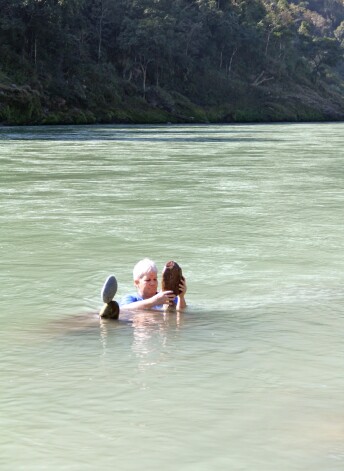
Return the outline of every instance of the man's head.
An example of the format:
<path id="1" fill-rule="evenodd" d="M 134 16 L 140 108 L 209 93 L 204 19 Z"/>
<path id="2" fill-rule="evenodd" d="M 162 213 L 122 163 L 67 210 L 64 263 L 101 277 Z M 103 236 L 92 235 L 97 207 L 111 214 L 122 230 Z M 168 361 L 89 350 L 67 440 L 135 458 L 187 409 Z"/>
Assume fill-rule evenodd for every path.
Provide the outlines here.
<path id="1" fill-rule="evenodd" d="M 134 283 L 140 294 L 144 299 L 150 298 L 156 294 L 158 285 L 157 274 L 157 268 L 155 262 L 147 258 L 145 258 L 136 264 L 133 270 L 133 275 Z"/>

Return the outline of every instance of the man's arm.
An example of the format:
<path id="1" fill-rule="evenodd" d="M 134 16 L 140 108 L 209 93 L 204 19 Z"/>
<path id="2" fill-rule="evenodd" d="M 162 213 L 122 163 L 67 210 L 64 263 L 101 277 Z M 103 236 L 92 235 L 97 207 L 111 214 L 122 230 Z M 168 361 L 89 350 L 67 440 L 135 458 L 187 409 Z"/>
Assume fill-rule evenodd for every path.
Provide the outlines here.
<path id="1" fill-rule="evenodd" d="M 134 301 L 130 302 L 130 299 L 125 299 L 123 305 L 121 302 L 121 309 L 135 310 L 150 309 L 156 306 L 168 303 L 174 299 L 174 295 L 172 291 L 163 291 L 158 293 L 150 298 L 138 301 Z"/>

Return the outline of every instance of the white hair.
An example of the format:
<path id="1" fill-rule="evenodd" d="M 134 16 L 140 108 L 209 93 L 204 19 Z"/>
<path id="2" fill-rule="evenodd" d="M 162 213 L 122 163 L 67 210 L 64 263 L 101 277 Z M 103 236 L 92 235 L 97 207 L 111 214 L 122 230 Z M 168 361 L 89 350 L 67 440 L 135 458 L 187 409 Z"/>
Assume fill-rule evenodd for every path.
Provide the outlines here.
<path id="1" fill-rule="evenodd" d="M 147 258 L 146 258 L 142 260 L 141 260 L 134 266 L 133 273 L 133 277 L 134 281 L 136 281 L 140 279 L 145 275 L 152 271 L 157 274 L 157 268 L 155 262 Z"/>

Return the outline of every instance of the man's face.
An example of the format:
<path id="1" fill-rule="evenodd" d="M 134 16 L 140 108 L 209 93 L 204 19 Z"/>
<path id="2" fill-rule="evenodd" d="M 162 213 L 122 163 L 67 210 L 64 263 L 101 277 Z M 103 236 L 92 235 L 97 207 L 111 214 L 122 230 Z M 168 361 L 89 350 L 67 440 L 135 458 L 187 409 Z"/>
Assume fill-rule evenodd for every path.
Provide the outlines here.
<path id="1" fill-rule="evenodd" d="M 138 291 L 144 300 L 145 299 L 150 298 L 156 294 L 158 285 L 157 275 L 154 271 L 150 271 L 138 280 L 135 280 L 135 286 L 137 287 Z"/>

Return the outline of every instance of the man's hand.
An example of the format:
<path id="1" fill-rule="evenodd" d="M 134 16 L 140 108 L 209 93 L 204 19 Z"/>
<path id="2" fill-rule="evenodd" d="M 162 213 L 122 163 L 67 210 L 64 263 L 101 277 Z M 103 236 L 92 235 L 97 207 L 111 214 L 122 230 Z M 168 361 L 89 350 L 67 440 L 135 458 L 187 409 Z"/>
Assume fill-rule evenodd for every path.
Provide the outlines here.
<path id="1" fill-rule="evenodd" d="M 154 304 L 152 305 L 154 306 L 164 304 L 172 305 L 175 297 L 174 292 L 170 290 L 168 291 L 161 291 L 156 294 L 152 299 Z"/>

